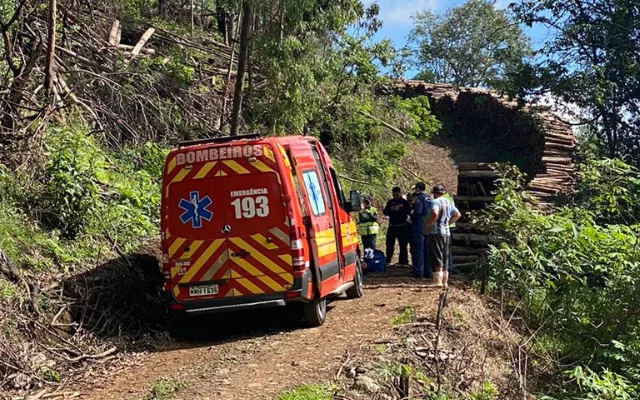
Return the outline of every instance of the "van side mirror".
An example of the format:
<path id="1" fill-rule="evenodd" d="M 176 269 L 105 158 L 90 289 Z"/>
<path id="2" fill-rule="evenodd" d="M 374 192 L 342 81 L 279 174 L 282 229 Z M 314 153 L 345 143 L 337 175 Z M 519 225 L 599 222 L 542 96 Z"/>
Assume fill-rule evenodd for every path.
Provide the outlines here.
<path id="1" fill-rule="evenodd" d="M 361 209 L 362 201 L 360 192 L 356 191 L 357 190 L 352 190 L 350 193 L 350 200 L 348 204 L 347 205 L 348 210 L 346 211 L 352 212 L 357 211 Z"/>

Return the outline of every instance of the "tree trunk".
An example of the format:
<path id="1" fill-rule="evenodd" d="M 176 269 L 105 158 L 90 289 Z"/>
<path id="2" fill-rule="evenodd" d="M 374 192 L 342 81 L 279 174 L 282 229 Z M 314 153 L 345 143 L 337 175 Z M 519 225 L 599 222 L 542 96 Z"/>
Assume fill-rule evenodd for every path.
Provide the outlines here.
<path id="1" fill-rule="evenodd" d="M 194 28 L 194 20 L 195 16 L 194 15 L 195 9 L 194 0 L 191 0 L 190 3 L 190 25 L 191 33 L 193 36 Z"/>
<path id="2" fill-rule="evenodd" d="M 226 119 L 227 106 L 229 94 L 230 83 L 235 55 L 236 44 L 236 40 L 239 33 L 237 28 L 240 24 L 240 20 L 242 17 L 241 12 L 238 16 L 238 21 L 236 24 L 236 29 L 230 41 L 231 52 L 228 70 L 227 72 L 224 93 L 222 105 L 220 115 L 220 120 L 219 129 L 222 130 L 227 122 Z"/>
<path id="3" fill-rule="evenodd" d="M 250 0 L 245 0 L 243 6 L 243 15 L 240 40 L 240 45 L 238 65 L 235 87 L 231 120 L 231 130 L 230 135 L 234 136 L 238 134 L 241 108 L 242 103 L 243 87 L 245 78 L 249 44 L 249 33 L 253 20 L 253 8 Z"/>
<path id="4" fill-rule="evenodd" d="M 57 5 L 56 0 L 49 0 L 48 29 L 47 52 L 45 71 L 45 87 L 47 91 L 47 95 L 50 96 L 53 88 L 55 55 L 56 35 L 56 27 Z"/>
<path id="5" fill-rule="evenodd" d="M 227 21 L 227 14 L 224 8 L 220 5 L 221 1 L 218 0 L 216 8 L 217 26 L 217 30 L 226 45 L 230 45 L 230 40 L 228 32 Z"/>
<path id="6" fill-rule="evenodd" d="M 285 0 L 281 0 L 280 5 L 280 18 L 279 25 L 280 23 L 279 30 L 279 35 L 280 41 L 283 41 L 284 37 L 284 30 L 285 10 Z"/>

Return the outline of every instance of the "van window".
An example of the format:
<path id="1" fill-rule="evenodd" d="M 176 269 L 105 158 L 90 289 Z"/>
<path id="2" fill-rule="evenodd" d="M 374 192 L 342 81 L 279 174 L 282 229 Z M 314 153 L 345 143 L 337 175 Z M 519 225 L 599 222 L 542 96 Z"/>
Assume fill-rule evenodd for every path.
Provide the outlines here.
<path id="1" fill-rule="evenodd" d="M 326 209 L 318 176 L 315 170 L 309 170 L 303 172 L 303 178 L 305 186 L 309 199 L 312 210 L 314 216 L 320 216 L 326 214 Z"/>
<path id="2" fill-rule="evenodd" d="M 332 177 L 334 187 L 335 187 L 337 194 L 339 202 L 343 209 L 345 208 L 345 204 L 347 203 L 346 198 L 343 191 L 339 181 L 337 175 L 336 171 L 332 168 L 330 168 L 330 172 Z"/>

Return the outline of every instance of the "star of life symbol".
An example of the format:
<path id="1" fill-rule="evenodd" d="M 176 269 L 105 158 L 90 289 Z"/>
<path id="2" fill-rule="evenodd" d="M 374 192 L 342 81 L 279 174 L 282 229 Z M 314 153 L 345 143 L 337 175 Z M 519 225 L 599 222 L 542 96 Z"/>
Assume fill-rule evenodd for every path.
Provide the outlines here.
<path id="1" fill-rule="evenodd" d="M 180 208 L 184 211 L 180 218 L 182 223 L 185 224 L 191 221 L 192 227 L 197 229 L 202 227 L 202 220 L 210 221 L 214 213 L 207 209 L 212 203 L 211 198 L 207 196 L 201 199 L 198 191 L 192 191 L 189 195 L 189 199 L 181 199 L 179 205 Z"/>

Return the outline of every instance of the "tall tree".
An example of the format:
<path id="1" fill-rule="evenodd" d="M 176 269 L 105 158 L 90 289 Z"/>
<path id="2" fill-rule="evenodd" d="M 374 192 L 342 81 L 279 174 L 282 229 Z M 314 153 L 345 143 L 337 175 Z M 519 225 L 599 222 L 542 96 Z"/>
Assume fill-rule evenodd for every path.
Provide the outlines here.
<path id="1" fill-rule="evenodd" d="M 606 145 L 606 153 L 611 157 L 626 156 L 634 160 L 636 165 L 640 165 L 640 0 L 596 0 L 586 1 L 564 0 L 526 0 L 512 7 L 519 18 L 530 27 L 537 24 L 547 28 L 551 34 L 551 38 L 538 52 L 537 62 L 530 62 L 512 76 L 512 89 L 517 93 L 523 95 L 549 92 L 569 102 L 576 104 L 590 114 L 589 124 Z"/>
<path id="2" fill-rule="evenodd" d="M 452 9 L 441 15 L 437 15 L 429 11 L 418 12 L 414 17 L 415 24 L 410 34 L 408 46 L 416 66 L 423 71 L 420 76 L 432 77 L 439 82 L 451 83 L 457 86 L 492 87 L 509 71 L 514 69 L 525 58 L 531 54 L 529 41 L 517 24 L 515 24 L 506 12 L 496 8 L 494 2 L 487 0 L 470 0 L 460 6 Z"/>
<path id="3" fill-rule="evenodd" d="M 55 76 L 55 57 L 56 35 L 56 28 L 57 4 L 56 0 L 49 0 L 48 11 L 48 26 L 47 49 L 47 53 L 45 69 L 45 80 L 44 85 L 47 92 L 50 96 L 53 89 L 53 84 Z"/>
<path id="4" fill-rule="evenodd" d="M 240 114 L 244 89 L 244 84 L 248 59 L 249 37 L 251 26 L 253 22 L 253 5 L 251 4 L 251 0 L 244 0 L 243 7 L 243 13 L 240 37 L 240 45 L 237 76 L 236 78 L 231 119 L 231 135 L 237 135 L 239 127 Z"/>

